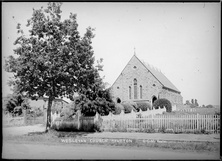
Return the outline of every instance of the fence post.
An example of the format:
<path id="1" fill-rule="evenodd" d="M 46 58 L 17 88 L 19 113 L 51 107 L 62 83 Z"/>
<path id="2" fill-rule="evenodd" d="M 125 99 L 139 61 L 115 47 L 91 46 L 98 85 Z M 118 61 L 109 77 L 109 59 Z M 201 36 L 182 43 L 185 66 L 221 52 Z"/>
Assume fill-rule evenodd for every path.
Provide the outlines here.
<path id="1" fill-rule="evenodd" d="M 199 116 L 198 112 L 196 116 L 197 122 L 197 130 L 199 130 Z"/>
<path id="2" fill-rule="evenodd" d="M 24 121 L 25 126 L 27 122 L 27 120 L 26 109 L 24 109 L 23 111 Z"/>
<path id="3" fill-rule="evenodd" d="M 151 114 L 151 128 L 153 128 L 153 114 Z"/>
<path id="4" fill-rule="evenodd" d="M 81 111 L 79 109 L 77 112 L 77 128 L 79 131 L 80 127 L 80 121 Z"/>

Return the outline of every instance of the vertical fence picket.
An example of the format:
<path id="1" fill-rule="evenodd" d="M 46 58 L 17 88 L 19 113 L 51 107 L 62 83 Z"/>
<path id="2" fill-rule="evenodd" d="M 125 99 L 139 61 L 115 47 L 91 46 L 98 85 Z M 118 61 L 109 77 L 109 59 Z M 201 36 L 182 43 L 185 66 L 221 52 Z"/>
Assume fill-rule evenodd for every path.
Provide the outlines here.
<path id="1" fill-rule="evenodd" d="M 213 124 L 212 129 L 214 134 L 215 132 L 215 117 L 213 115 L 213 121 L 212 119 Z"/>
<path id="2" fill-rule="evenodd" d="M 191 115 L 185 115 L 186 121 L 185 125 L 186 123 L 186 128 L 187 130 L 185 131 L 190 131 L 189 126 L 188 127 L 189 123 L 189 122 L 191 119 L 189 116 Z"/>
<path id="3" fill-rule="evenodd" d="M 208 119 L 208 115 L 206 115 L 206 120 L 205 118 L 206 122 L 206 131 L 210 130 L 209 129 Z"/>
<path id="4" fill-rule="evenodd" d="M 169 127 L 169 115 L 167 115 L 167 130 Z"/>
<path id="5" fill-rule="evenodd" d="M 213 115 L 209 116 L 211 117 L 210 121 L 211 125 L 210 123 L 211 132 L 215 131 L 213 129 Z"/>
<path id="6" fill-rule="evenodd" d="M 189 121 L 191 131 L 192 131 L 193 134 L 195 130 L 194 124 L 195 122 L 195 119 L 192 113 L 190 116 L 190 123 Z"/>

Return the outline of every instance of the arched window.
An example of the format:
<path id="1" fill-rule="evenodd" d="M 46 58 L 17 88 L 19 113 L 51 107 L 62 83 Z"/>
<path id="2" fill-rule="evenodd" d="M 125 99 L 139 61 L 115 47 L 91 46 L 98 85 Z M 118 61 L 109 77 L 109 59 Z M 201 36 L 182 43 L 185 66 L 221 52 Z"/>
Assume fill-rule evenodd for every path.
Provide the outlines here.
<path id="1" fill-rule="evenodd" d="M 142 99 L 142 86 L 140 84 L 140 99 Z"/>
<path id="2" fill-rule="evenodd" d="M 134 99 L 137 99 L 137 81 L 138 80 L 134 79 Z"/>
<path id="3" fill-rule="evenodd" d="M 131 99 L 131 86 L 129 86 L 129 99 Z"/>

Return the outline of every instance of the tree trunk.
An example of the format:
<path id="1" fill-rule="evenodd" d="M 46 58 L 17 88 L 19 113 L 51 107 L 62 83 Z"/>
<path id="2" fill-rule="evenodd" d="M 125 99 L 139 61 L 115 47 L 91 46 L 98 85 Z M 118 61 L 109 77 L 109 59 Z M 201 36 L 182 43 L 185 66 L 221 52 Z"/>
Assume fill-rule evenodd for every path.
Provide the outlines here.
<path id="1" fill-rule="evenodd" d="M 48 131 L 51 127 L 51 108 L 53 100 L 53 96 L 49 96 L 48 102 L 47 115 L 46 129 L 46 132 L 48 132 Z"/>

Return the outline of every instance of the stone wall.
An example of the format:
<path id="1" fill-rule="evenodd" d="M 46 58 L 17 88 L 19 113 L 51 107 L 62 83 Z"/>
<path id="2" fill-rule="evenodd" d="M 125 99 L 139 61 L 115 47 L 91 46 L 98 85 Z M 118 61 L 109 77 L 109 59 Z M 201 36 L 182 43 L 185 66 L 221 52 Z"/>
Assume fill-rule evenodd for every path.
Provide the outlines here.
<path id="1" fill-rule="evenodd" d="M 152 73 L 150 73 L 140 60 L 135 56 L 133 56 L 129 62 L 125 67 L 117 79 L 114 83 L 111 88 L 111 93 L 113 97 L 114 102 L 118 96 L 122 101 L 149 101 L 152 105 L 152 99 L 154 95 L 157 99 L 160 98 L 165 98 L 171 101 L 172 105 L 176 104 L 183 104 L 183 99 L 181 95 L 179 93 L 163 88 L 163 85 L 156 78 Z M 134 99 L 134 79 L 138 80 L 137 81 L 137 99 Z M 140 86 L 142 86 L 142 99 L 140 96 Z M 129 87 L 131 87 L 131 100 L 129 95 L 129 92 Z"/>
<path id="2" fill-rule="evenodd" d="M 169 100 L 172 104 L 172 105 L 183 104 L 183 100 L 182 96 L 178 93 L 176 93 L 166 89 L 162 89 L 162 90 L 159 94 L 159 98 L 165 98 Z"/>
<path id="3" fill-rule="evenodd" d="M 162 85 L 146 68 L 136 57 L 133 57 L 130 61 L 126 66 L 120 75 L 114 83 L 112 87 L 112 94 L 114 97 L 114 101 L 118 97 L 123 101 L 127 101 L 132 100 L 130 101 L 140 100 L 144 100 L 151 101 L 152 97 L 155 96 L 158 98 L 158 94 L 160 93 L 162 89 Z M 137 99 L 134 99 L 134 79 L 138 80 L 137 81 Z M 140 96 L 140 86 L 142 86 L 142 99 Z M 131 87 L 131 100 L 129 97 L 129 87 Z"/>

